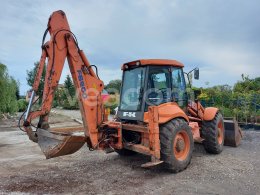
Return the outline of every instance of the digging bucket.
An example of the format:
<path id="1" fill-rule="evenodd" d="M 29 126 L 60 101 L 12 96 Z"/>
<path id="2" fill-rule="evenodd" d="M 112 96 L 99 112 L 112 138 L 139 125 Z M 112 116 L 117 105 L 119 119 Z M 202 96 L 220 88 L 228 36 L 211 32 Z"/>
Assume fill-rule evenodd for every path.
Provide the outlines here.
<path id="1" fill-rule="evenodd" d="M 242 137 L 242 132 L 239 126 L 237 121 L 234 119 L 230 120 L 224 120 L 225 134 L 224 145 L 234 147 L 236 147 L 240 145 Z"/>
<path id="2" fill-rule="evenodd" d="M 85 136 L 83 131 L 64 131 L 66 132 L 58 131 L 47 130 L 41 129 L 37 129 L 38 144 L 46 157 L 47 159 L 60 156 L 71 154 L 76 152 L 77 151 L 84 145 L 85 141 Z"/>

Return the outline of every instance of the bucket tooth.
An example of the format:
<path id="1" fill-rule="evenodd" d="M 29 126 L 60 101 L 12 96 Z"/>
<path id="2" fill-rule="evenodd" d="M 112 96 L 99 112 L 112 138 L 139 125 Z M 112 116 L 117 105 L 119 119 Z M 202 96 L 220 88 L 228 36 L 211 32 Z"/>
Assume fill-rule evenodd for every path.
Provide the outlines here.
<path id="1" fill-rule="evenodd" d="M 38 129 L 37 132 L 38 139 L 38 143 L 42 151 L 46 157 L 47 159 L 60 156 L 71 154 L 77 151 L 84 145 L 85 141 L 85 139 L 84 132 L 63 133 L 59 132 L 53 132 L 46 130 L 42 129 Z"/>
<path id="2" fill-rule="evenodd" d="M 229 146 L 236 147 L 240 145 L 242 137 L 242 132 L 239 126 L 237 121 L 234 119 L 232 120 L 224 120 L 225 134 L 224 145 Z"/>

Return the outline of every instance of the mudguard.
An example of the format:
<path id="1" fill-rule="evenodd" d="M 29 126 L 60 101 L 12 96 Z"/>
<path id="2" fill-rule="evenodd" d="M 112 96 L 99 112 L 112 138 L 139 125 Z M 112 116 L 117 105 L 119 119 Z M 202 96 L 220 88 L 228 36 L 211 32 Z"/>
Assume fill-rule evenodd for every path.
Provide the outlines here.
<path id="1" fill-rule="evenodd" d="M 209 121 L 213 120 L 215 116 L 219 109 L 214 107 L 209 107 L 205 108 L 205 109 L 203 117 L 204 122 L 205 121 Z"/>
<path id="2" fill-rule="evenodd" d="M 159 124 L 163 124 L 169 121 L 174 118 L 182 118 L 186 120 L 186 121 L 190 121 L 189 120 L 187 116 L 183 110 L 179 107 L 177 103 L 173 102 L 169 102 L 167 103 L 163 103 L 165 104 L 158 105 Z M 149 121 L 148 112 L 145 112 L 144 115 L 144 122 L 149 123 Z"/>

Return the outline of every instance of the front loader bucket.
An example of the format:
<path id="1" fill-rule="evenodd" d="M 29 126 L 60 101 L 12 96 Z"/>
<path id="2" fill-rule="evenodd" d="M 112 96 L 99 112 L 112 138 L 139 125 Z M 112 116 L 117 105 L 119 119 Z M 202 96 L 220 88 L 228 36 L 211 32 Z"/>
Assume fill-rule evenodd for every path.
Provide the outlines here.
<path id="1" fill-rule="evenodd" d="M 224 120 L 225 134 L 224 145 L 229 146 L 236 147 L 240 144 L 242 137 L 242 132 L 239 126 L 238 127 L 238 122 L 234 119 L 232 120 Z"/>
<path id="2" fill-rule="evenodd" d="M 84 132 L 66 132 L 50 131 L 42 129 L 38 129 L 37 131 L 38 143 L 42 151 L 46 157 L 47 159 L 60 156 L 71 154 L 77 151 L 84 145 L 85 141 L 85 139 Z"/>

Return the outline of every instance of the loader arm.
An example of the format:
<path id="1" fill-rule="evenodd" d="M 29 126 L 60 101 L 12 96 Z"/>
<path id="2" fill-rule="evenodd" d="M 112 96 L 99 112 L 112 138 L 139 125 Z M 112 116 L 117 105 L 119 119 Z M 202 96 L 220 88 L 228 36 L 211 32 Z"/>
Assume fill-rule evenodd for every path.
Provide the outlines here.
<path id="1" fill-rule="evenodd" d="M 42 45 L 42 54 L 33 86 L 33 90 L 27 111 L 24 118 L 24 123 L 23 125 L 30 139 L 35 142 L 39 142 L 39 132 L 49 129 L 48 118 L 51 109 L 55 91 L 58 85 L 65 61 L 67 59 L 75 87 L 84 127 L 84 138 L 90 148 L 98 144 L 98 128 L 101 124 L 103 120 L 103 113 L 104 113 L 101 93 L 104 87 L 103 83 L 93 69 L 94 65 L 90 65 L 83 51 L 80 50 L 75 35 L 71 32 L 65 13 L 62 11 L 56 11 L 50 16 L 47 29 L 44 35 L 43 42 L 48 31 L 51 39 Z M 40 80 L 46 60 L 47 60 L 46 76 L 45 76 L 43 96 L 42 104 L 40 110 L 36 111 L 30 112 L 34 97 L 38 89 Z M 42 129 L 39 131 L 33 131 L 31 125 L 31 121 L 38 117 L 40 118 L 37 128 Z"/>

